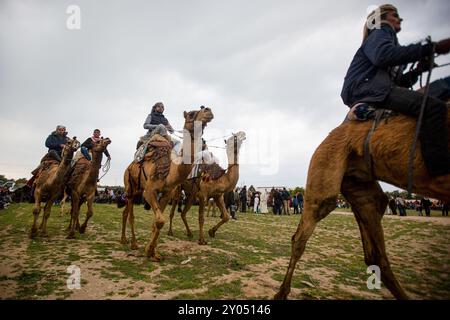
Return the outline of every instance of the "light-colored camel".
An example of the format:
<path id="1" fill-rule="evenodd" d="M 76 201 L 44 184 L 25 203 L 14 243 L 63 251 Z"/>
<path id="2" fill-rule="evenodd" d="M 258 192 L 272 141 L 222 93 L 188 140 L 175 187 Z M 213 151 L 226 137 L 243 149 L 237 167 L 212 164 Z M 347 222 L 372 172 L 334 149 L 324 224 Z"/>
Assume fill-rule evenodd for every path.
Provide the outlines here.
<path id="1" fill-rule="evenodd" d="M 181 216 L 185 226 L 188 237 L 192 238 L 193 235 L 187 223 L 186 215 L 196 198 L 199 200 L 199 238 L 198 242 L 201 246 L 208 243 L 205 241 L 203 228 L 204 224 L 204 211 L 209 199 L 213 198 L 221 213 L 221 220 L 212 228 L 208 231 L 209 237 L 214 237 L 217 230 L 230 219 L 230 215 L 224 203 L 224 193 L 234 190 L 239 178 L 239 162 L 238 157 L 240 148 L 246 137 L 244 132 L 238 132 L 225 141 L 228 161 L 228 168 L 226 173 L 216 180 L 203 180 L 199 177 L 185 181 L 182 185 L 187 195 L 186 205 L 182 211 Z M 170 222 L 168 234 L 173 236 L 172 227 L 172 222 L 177 202 L 173 201 L 170 216 Z"/>
<path id="2" fill-rule="evenodd" d="M 93 216 L 93 203 L 97 186 L 99 172 L 104 151 L 111 142 L 110 138 L 102 138 L 99 142 L 95 143 L 91 151 L 92 153 L 92 161 L 90 162 L 82 157 L 74 166 L 71 175 L 66 185 L 66 191 L 71 197 L 71 218 L 68 230 L 67 240 L 75 238 L 75 230 L 79 229 L 80 234 L 84 234 L 88 221 Z M 79 227 L 79 212 L 84 199 L 86 200 L 87 208 L 86 218 L 83 224 Z"/>
<path id="3" fill-rule="evenodd" d="M 38 231 L 37 222 L 41 209 L 41 201 L 45 196 L 46 202 L 44 208 L 44 213 L 40 227 L 42 236 L 47 238 L 47 221 L 50 215 L 52 206 L 55 201 L 61 193 L 64 187 L 65 179 L 66 174 L 70 168 L 70 164 L 74 153 L 79 147 L 80 143 L 75 139 L 68 139 L 62 151 L 61 157 L 62 161 L 58 163 L 56 160 L 47 160 L 47 156 L 43 158 L 42 168 L 38 175 L 35 182 L 34 199 L 35 200 L 33 210 L 34 219 L 30 234 L 30 238 L 34 238 L 37 234 Z"/>
<path id="4" fill-rule="evenodd" d="M 191 171 L 194 161 L 194 156 L 201 147 L 201 137 L 204 128 L 213 118 L 213 114 L 210 108 L 206 108 L 202 107 L 202 109 L 183 113 L 185 120 L 183 138 L 183 150 L 181 156 L 174 156 L 170 162 L 170 166 L 167 177 L 155 176 L 156 165 L 152 160 L 145 158 L 142 164 L 134 162 L 129 165 L 124 174 L 126 205 L 123 212 L 121 244 L 126 244 L 126 222 L 129 221 L 131 230 L 131 249 L 137 249 L 138 248 L 135 236 L 134 224 L 133 199 L 143 194 L 145 201 L 150 204 L 155 216 L 151 237 L 145 248 L 146 255 L 153 261 L 158 261 L 162 258 L 156 251 L 157 240 L 161 229 L 165 223 L 163 215 L 164 210 L 175 188 L 184 181 Z"/>
<path id="5" fill-rule="evenodd" d="M 314 230 L 317 223 L 335 209 L 337 196 L 341 192 L 350 204 L 360 229 L 366 265 L 378 265 L 381 271 L 381 280 L 397 299 L 406 299 L 408 296 L 394 275 L 386 253 L 384 236 L 381 220 L 389 200 L 376 180 L 381 180 L 403 189 L 407 189 L 408 177 L 408 159 L 416 125 L 415 118 L 399 115 L 382 121 L 370 140 L 370 151 L 373 171 L 369 173 L 368 166 L 364 160 L 363 149 L 364 141 L 373 121 L 361 122 L 345 122 L 333 130 L 315 151 L 310 163 L 305 194 L 304 209 L 297 230 L 292 238 L 292 249 L 290 262 L 283 282 L 274 299 L 286 299 L 289 293 L 292 278 L 297 262 L 303 254 L 307 242 Z M 432 179 L 428 174 L 422 156 L 420 143 L 414 156 L 413 192 L 450 202 L 450 174 Z M 450 113 L 447 113 L 447 126 L 450 130 Z"/>

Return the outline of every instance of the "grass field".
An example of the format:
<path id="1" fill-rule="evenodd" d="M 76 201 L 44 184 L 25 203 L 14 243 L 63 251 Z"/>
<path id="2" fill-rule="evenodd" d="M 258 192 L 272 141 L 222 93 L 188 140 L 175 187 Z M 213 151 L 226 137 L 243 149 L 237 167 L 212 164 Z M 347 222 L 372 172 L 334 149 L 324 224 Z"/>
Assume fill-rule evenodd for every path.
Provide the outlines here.
<path id="1" fill-rule="evenodd" d="M 65 240 L 69 216 L 59 216 L 59 207 L 54 207 L 48 226 L 49 237 L 30 240 L 28 234 L 32 221 L 31 204 L 16 204 L 0 212 L 0 299 L 271 299 L 281 283 L 290 257 L 290 239 L 298 224 L 299 216 L 282 216 L 246 214 L 239 213 L 237 221 L 230 221 L 219 229 L 214 239 L 208 239 L 208 246 L 197 245 L 198 229 L 197 207 L 192 208 L 188 218 L 195 236 L 191 240 L 186 237 L 180 216 L 174 216 L 174 237 L 167 236 L 167 223 L 163 228 L 157 250 L 165 259 L 157 264 L 144 257 L 143 247 L 149 238 L 153 214 L 137 205 L 135 210 L 139 250 L 132 250 L 120 243 L 121 211 L 113 205 L 94 205 L 94 215 L 85 233 L 74 240 Z M 358 227 L 351 214 L 335 212 L 319 223 L 294 274 L 290 299 L 392 299 L 390 292 L 382 285 L 381 290 L 369 290 L 366 285 L 367 277 Z M 417 299 L 450 299 L 450 219 L 434 212 L 432 217 L 409 217 L 403 218 L 387 216 L 383 219 L 388 254 L 397 277 L 411 297 Z M 71 265 L 79 266 L 81 273 L 81 289 L 68 289 L 66 283 L 69 276 L 66 269 Z M 206 231 L 218 221 L 219 217 L 206 217 Z M 86 210 L 82 207 L 82 219 Z"/>

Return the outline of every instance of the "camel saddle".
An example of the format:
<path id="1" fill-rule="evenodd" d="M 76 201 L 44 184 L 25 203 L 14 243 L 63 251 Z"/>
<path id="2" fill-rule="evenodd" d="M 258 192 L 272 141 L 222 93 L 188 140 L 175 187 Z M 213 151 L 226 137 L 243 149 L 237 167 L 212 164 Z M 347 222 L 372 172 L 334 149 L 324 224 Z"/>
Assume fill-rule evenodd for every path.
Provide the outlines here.
<path id="1" fill-rule="evenodd" d="M 155 164 L 156 168 L 152 177 L 153 180 L 161 179 L 165 179 L 169 173 L 171 161 L 171 151 L 173 146 L 171 141 L 169 141 L 164 137 L 158 134 L 154 134 L 147 142 L 142 145 L 138 150 L 142 148 L 144 149 L 140 151 L 144 153 L 144 155 L 141 161 L 150 161 Z"/>
<path id="2" fill-rule="evenodd" d="M 216 180 L 223 176 L 224 175 L 226 171 L 222 168 L 216 163 L 211 163 L 213 164 L 201 164 L 200 167 L 201 173 L 201 177 L 202 181 L 208 182 L 212 180 Z"/>

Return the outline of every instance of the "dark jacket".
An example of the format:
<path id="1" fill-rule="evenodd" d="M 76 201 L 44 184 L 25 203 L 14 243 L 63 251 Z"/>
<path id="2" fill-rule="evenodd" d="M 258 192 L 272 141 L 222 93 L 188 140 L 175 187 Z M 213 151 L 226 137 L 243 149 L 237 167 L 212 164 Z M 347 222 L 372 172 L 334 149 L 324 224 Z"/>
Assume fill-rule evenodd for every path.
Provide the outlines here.
<path id="1" fill-rule="evenodd" d="M 143 126 L 145 130 L 146 129 L 150 131 L 148 132 L 151 133 L 157 126 L 161 124 L 167 126 L 169 123 L 166 117 L 161 113 L 155 111 L 150 114 L 147 117 Z M 173 132 L 173 130 L 169 130 L 169 132 Z"/>
<path id="2" fill-rule="evenodd" d="M 92 150 L 93 146 L 94 146 L 94 142 L 91 137 L 85 140 L 81 146 L 87 148 L 88 150 Z M 107 149 L 106 150 L 105 148 L 104 153 L 109 159 L 110 155 Z"/>
<path id="3" fill-rule="evenodd" d="M 381 28 L 372 30 L 367 38 L 358 50 L 355 55 L 346 74 L 341 94 L 342 99 L 345 104 L 350 107 L 358 102 L 382 102 L 389 93 L 392 86 L 410 87 L 418 80 L 418 75 L 414 71 L 403 74 L 405 67 L 409 63 L 418 61 L 424 57 L 429 56 L 431 52 L 431 45 L 412 44 L 407 46 L 400 46 L 395 32 L 388 24 L 383 24 Z"/>
<path id="4" fill-rule="evenodd" d="M 45 142 L 45 146 L 50 150 L 54 150 L 59 154 L 61 154 L 62 150 L 61 146 L 59 145 L 64 145 L 67 141 L 67 134 L 62 135 L 64 136 L 58 135 L 56 131 L 53 131 L 48 137 Z"/>

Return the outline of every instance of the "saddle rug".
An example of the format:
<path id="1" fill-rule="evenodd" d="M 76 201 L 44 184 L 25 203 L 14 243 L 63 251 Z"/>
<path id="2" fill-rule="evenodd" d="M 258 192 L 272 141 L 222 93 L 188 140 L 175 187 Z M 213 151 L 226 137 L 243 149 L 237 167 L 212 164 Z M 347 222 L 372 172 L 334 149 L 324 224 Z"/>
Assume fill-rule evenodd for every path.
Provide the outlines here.
<path id="1" fill-rule="evenodd" d="M 134 161 L 138 163 L 145 161 L 152 161 L 155 165 L 155 169 L 152 175 L 152 179 L 165 179 L 169 173 L 170 167 L 172 146 L 172 142 L 170 142 L 162 136 L 158 134 L 155 134 L 149 139 L 143 142 L 143 143 L 138 149 L 135 154 Z"/>

